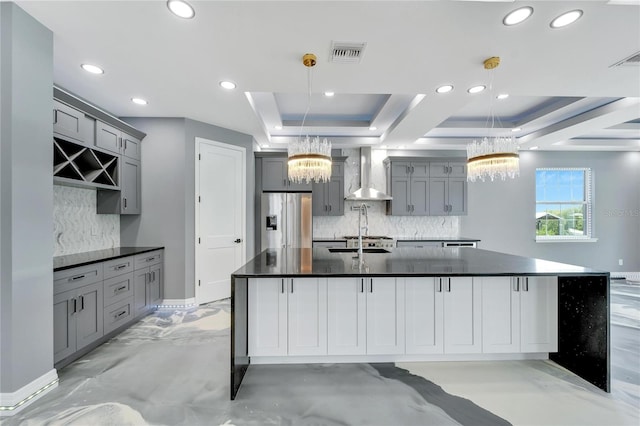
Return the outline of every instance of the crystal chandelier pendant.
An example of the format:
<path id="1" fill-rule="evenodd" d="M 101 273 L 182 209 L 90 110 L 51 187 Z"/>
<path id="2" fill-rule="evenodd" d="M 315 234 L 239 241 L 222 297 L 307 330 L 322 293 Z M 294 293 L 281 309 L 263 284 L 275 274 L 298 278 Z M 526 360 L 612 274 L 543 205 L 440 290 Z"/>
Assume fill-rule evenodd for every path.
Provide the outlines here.
<path id="1" fill-rule="evenodd" d="M 331 157 L 331 143 L 325 138 L 321 141 L 319 137 L 310 138 L 308 135 L 304 138 L 300 137 L 295 141 L 288 144 L 288 177 L 290 181 L 297 183 L 320 183 L 328 182 L 331 177 L 332 166 Z M 307 114 L 309 110 L 311 95 L 311 81 L 310 70 L 316 63 L 316 56 L 312 54 L 308 53 L 303 56 L 303 63 L 309 70 L 308 78 L 309 92 L 309 99 L 306 111 L 301 126 L 301 134 Z"/>
<path id="2" fill-rule="evenodd" d="M 519 156 L 518 152 L 519 146 L 517 140 L 512 136 L 509 137 L 498 136 L 494 137 L 484 137 L 479 142 L 475 140 L 467 146 L 467 181 L 474 182 L 480 180 L 484 182 L 487 178 L 493 181 L 499 178 L 504 181 L 508 178 L 512 179 L 519 176 Z M 491 57 L 484 61 L 484 68 L 488 70 L 498 67 L 501 58 L 495 57 Z M 490 106 L 490 113 L 491 127 L 488 131 L 492 131 L 495 120 L 492 110 Z M 493 93 L 489 95 L 493 100 Z"/>
<path id="3" fill-rule="evenodd" d="M 331 179 L 331 170 L 332 166 L 331 157 L 331 144 L 326 138 L 321 141 L 319 137 L 311 138 L 307 135 L 304 139 L 300 139 L 289 144 L 288 149 L 288 179 L 296 183 L 327 182 Z"/>

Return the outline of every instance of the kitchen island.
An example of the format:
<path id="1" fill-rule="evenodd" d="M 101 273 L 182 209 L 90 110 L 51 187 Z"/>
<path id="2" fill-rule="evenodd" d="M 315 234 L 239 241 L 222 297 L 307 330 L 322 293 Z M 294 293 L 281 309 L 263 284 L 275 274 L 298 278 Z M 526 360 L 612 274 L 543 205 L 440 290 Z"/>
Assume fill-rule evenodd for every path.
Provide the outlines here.
<path id="1" fill-rule="evenodd" d="M 364 253 L 362 259 L 354 258 L 356 253 L 333 252 L 325 248 L 313 249 L 267 249 L 232 274 L 231 321 L 231 399 L 235 398 L 249 363 L 392 362 L 396 361 L 550 359 L 606 391 L 610 391 L 609 354 L 609 273 L 577 266 L 471 248 L 395 248 L 386 253 Z"/>

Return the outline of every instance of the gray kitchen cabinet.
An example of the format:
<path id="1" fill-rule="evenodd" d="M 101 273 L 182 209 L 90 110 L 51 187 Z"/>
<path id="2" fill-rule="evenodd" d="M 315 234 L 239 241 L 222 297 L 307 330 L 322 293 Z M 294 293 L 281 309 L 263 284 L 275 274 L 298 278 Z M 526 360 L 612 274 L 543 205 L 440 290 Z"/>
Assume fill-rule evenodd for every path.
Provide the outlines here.
<path id="1" fill-rule="evenodd" d="M 394 215 L 411 216 L 424 216 L 429 214 L 429 163 L 422 161 L 390 161 L 386 163 L 387 175 L 387 182 L 388 190 L 393 198 L 388 204 L 388 214 Z"/>
<path id="2" fill-rule="evenodd" d="M 61 102 L 54 100 L 53 119 L 53 129 L 54 133 L 81 143 L 86 143 L 86 131 L 85 127 L 86 123 L 86 118 L 84 113 Z"/>
<path id="3" fill-rule="evenodd" d="M 120 171 L 120 191 L 106 190 L 99 189 L 97 195 L 97 214 L 141 214 L 141 162 L 121 156 Z"/>
<path id="4" fill-rule="evenodd" d="M 466 178 L 467 175 L 466 170 L 466 162 L 462 161 L 431 161 L 429 164 L 429 169 L 430 177 Z"/>
<path id="5" fill-rule="evenodd" d="M 103 336 L 103 283 L 99 282 L 60 293 L 54 294 L 54 363 L 59 361 L 97 340 Z"/>
<path id="6" fill-rule="evenodd" d="M 309 184 L 303 183 L 299 184 L 292 182 L 288 179 L 287 157 L 262 157 L 262 190 L 270 192 L 305 191 L 312 191 L 312 186 L 310 182 Z"/>
<path id="7" fill-rule="evenodd" d="M 164 270 L 162 260 L 163 255 L 161 251 L 154 252 L 137 255 L 134 262 L 135 268 L 133 281 L 134 289 L 134 296 L 132 309 L 134 318 L 147 313 L 162 302 Z"/>
<path id="8" fill-rule="evenodd" d="M 118 173 L 119 157 L 103 151 L 85 146 L 79 143 L 60 138 L 54 135 L 53 142 L 53 172 L 54 182 L 92 188 L 110 188 L 117 189 L 119 185 Z"/>
<path id="9" fill-rule="evenodd" d="M 312 198 L 312 204 L 313 216 L 340 216 L 344 215 L 344 161 L 346 157 L 332 158 L 332 173 L 330 181 L 326 183 L 313 183 L 312 188 L 313 195 Z"/>
<path id="10" fill-rule="evenodd" d="M 432 177 L 429 181 L 429 192 L 430 196 L 429 209 L 429 213 L 434 216 L 457 215 L 467 215 L 467 182 L 465 177 Z"/>
<path id="11" fill-rule="evenodd" d="M 95 140 L 96 146 L 105 149 L 114 153 L 123 155 L 134 160 L 140 160 L 140 139 L 130 135 L 108 124 L 98 120 L 96 123 L 96 133 Z"/>
<path id="12" fill-rule="evenodd" d="M 313 249 L 314 248 L 346 248 L 347 244 L 346 240 L 337 240 L 333 241 L 329 240 L 316 241 L 314 240 L 312 244 Z"/>

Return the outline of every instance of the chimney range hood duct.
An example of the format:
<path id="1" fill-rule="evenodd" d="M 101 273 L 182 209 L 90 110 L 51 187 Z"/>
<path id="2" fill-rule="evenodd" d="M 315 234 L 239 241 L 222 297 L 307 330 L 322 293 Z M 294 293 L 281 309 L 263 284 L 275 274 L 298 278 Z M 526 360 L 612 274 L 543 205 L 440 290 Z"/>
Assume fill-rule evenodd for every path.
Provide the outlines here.
<path id="1" fill-rule="evenodd" d="M 360 188 L 346 197 L 345 200 L 362 201 L 377 201 L 392 200 L 392 197 L 383 192 L 377 190 L 370 185 L 370 176 L 372 164 L 371 163 L 371 147 L 362 147 L 360 150 L 360 167 L 361 171 L 360 176 Z"/>

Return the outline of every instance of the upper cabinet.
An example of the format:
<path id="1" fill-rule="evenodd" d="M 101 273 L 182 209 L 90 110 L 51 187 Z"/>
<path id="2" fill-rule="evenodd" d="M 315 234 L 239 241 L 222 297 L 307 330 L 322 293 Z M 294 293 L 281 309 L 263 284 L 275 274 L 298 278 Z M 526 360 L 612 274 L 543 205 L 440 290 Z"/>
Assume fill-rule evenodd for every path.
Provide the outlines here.
<path id="1" fill-rule="evenodd" d="M 387 204 L 387 213 L 391 215 L 417 216 L 467 215 L 467 195 L 466 162 L 459 160 L 399 157 L 390 157 L 385 160 L 386 172 L 387 190 L 394 199 Z"/>
<path id="2" fill-rule="evenodd" d="M 301 192 L 305 191 L 309 192 L 313 189 L 311 183 L 307 184 L 305 183 L 299 184 L 292 182 L 288 179 L 287 158 L 288 157 L 280 155 L 278 156 L 270 156 L 260 157 L 262 164 L 262 171 L 261 175 L 262 181 L 262 191 L 269 192 Z"/>
<path id="3" fill-rule="evenodd" d="M 96 125 L 96 146 L 127 157 L 136 160 L 140 160 L 140 139 L 123 132 L 118 129 L 103 122 L 97 120 Z"/>
<path id="4" fill-rule="evenodd" d="M 62 184 L 94 188 L 98 189 L 98 213 L 115 214 L 140 214 L 141 195 L 140 191 L 141 171 L 140 155 L 141 141 L 145 134 L 94 106 L 61 89 L 54 86 L 53 132 L 53 170 L 54 182 Z"/>
<path id="5" fill-rule="evenodd" d="M 330 181 L 325 183 L 312 183 L 312 204 L 313 216 L 340 216 L 344 215 L 344 162 L 347 157 L 332 157 L 332 173 Z"/>

